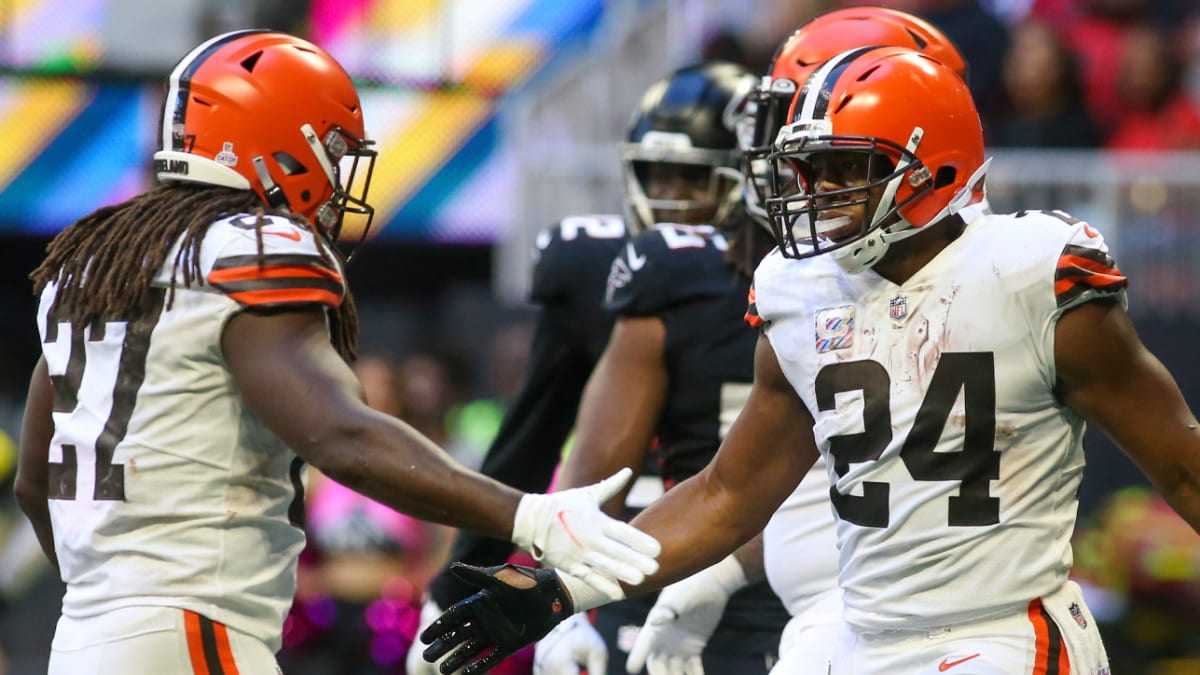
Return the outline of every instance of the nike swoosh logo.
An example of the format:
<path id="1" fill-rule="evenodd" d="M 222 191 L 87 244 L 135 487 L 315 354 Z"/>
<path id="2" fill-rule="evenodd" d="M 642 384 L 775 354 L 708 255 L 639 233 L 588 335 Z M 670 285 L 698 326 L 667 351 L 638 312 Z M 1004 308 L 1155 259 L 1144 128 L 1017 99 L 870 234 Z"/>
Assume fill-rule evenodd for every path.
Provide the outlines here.
<path id="1" fill-rule="evenodd" d="M 301 236 L 300 232 L 296 231 L 281 232 L 277 231 L 268 231 L 264 230 L 263 235 L 273 235 L 278 236 L 297 242 L 301 241 Z"/>
<path id="2" fill-rule="evenodd" d="M 980 652 L 966 657 L 951 661 L 944 659 L 942 661 L 938 666 L 938 672 L 944 672 L 948 670 L 980 656 Z"/>
<path id="3" fill-rule="evenodd" d="M 647 258 L 645 255 L 639 256 L 638 255 L 632 243 L 627 243 L 627 256 L 631 270 L 636 271 L 641 269 L 647 263 Z"/>
<path id="4" fill-rule="evenodd" d="M 560 510 L 557 514 L 558 519 L 563 528 L 574 543 L 581 548 L 583 548 L 582 544 L 573 533 L 565 517 L 569 510 Z"/>

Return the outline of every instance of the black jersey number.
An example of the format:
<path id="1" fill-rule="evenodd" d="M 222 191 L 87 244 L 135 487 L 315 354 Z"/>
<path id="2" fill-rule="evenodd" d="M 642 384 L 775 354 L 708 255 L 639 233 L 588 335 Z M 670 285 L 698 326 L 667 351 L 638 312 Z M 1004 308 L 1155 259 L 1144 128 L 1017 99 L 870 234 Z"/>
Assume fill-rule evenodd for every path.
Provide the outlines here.
<path id="1" fill-rule="evenodd" d="M 951 526 L 975 526 L 999 523 L 999 500 L 989 494 L 989 481 L 999 478 L 1000 454 L 994 450 L 995 426 L 995 384 L 994 355 L 989 352 L 942 354 L 912 427 L 899 454 L 913 479 L 925 481 L 961 481 L 960 495 L 949 497 L 947 524 Z M 860 391 L 863 403 L 863 432 L 831 437 L 829 449 L 837 476 L 844 476 L 851 463 L 878 460 L 892 439 L 890 408 L 890 376 L 881 364 L 868 360 L 831 364 L 819 370 L 815 385 L 818 406 L 821 411 L 836 410 L 838 394 Z M 884 528 L 889 524 L 889 486 L 887 482 L 867 481 L 862 484 L 862 495 L 845 495 L 831 485 L 830 496 L 840 518 L 863 526 Z M 960 391 L 964 400 L 963 428 L 963 448 L 956 452 L 935 452 Z"/>
<path id="2" fill-rule="evenodd" d="M 161 312 L 165 293 L 160 289 L 152 289 L 138 319 L 127 322 L 97 322 L 83 326 L 49 317 L 45 332 L 45 349 L 67 349 L 66 371 L 50 376 L 54 397 L 53 408 L 55 412 L 72 413 L 78 408 L 80 391 L 87 363 L 88 343 L 103 343 L 111 327 L 124 326 L 124 333 L 112 386 L 110 411 L 95 441 L 87 448 L 65 443 L 62 447 L 63 461 L 49 463 L 49 499 L 77 500 L 77 481 L 81 454 L 94 454 L 94 474 L 93 501 L 123 501 L 125 497 L 124 465 L 113 462 L 115 448 L 125 437 L 139 390 L 144 380 L 146 360 L 151 334 Z M 70 331 L 60 331 L 60 325 L 68 326 Z M 62 339 L 63 332 L 69 333 L 69 339 Z"/>

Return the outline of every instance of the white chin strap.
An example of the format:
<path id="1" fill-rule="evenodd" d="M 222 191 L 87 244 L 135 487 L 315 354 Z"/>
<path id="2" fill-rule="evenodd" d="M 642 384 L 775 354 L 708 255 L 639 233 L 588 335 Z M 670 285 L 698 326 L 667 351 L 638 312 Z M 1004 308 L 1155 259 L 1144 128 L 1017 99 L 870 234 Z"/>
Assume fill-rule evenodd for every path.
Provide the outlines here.
<path id="1" fill-rule="evenodd" d="M 858 274 L 873 266 L 885 255 L 891 244 L 908 238 L 923 231 L 901 216 L 898 222 L 887 228 L 878 228 L 873 230 L 865 237 L 849 245 L 830 252 L 830 254 L 848 274 Z M 987 158 L 958 192 L 954 195 L 946 206 L 930 219 L 928 223 L 934 223 L 965 210 L 972 204 L 976 186 L 981 185 L 993 158 Z M 888 185 L 880 204 L 891 203 L 898 185 L 899 176 Z M 879 218 L 887 209 L 877 208 L 875 218 Z"/>

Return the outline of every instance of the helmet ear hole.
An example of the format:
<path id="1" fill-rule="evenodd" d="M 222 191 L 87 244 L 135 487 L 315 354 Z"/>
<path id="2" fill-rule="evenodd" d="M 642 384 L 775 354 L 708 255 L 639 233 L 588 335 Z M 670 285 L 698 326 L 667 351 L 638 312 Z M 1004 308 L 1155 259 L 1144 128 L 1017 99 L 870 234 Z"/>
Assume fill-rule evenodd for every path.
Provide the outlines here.
<path id="1" fill-rule="evenodd" d="M 311 192 L 308 190 L 303 190 L 300 195 L 302 201 L 307 202 L 311 200 Z"/>
<path id="2" fill-rule="evenodd" d="M 288 176 L 297 175 L 301 175 L 307 173 L 308 169 L 290 154 L 282 151 L 276 151 L 272 156 Z"/>
<path id="3" fill-rule="evenodd" d="M 951 166 L 942 166 L 936 171 L 934 182 L 934 188 L 939 189 L 945 186 L 954 184 L 957 176 L 957 170 Z"/>

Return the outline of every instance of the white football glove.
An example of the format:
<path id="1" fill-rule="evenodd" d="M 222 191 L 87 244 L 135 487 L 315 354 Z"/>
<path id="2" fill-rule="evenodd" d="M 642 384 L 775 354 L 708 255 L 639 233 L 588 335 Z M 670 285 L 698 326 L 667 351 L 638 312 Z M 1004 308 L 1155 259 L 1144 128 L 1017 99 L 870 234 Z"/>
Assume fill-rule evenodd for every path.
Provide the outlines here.
<path id="1" fill-rule="evenodd" d="M 442 615 L 444 610 L 437 605 L 432 599 L 427 599 L 423 604 L 421 610 L 418 629 L 406 658 L 406 674 L 411 675 L 440 675 L 438 667 L 443 659 L 448 658 L 449 654 L 436 663 L 431 663 L 422 658 L 422 653 L 428 645 L 424 644 L 419 637 L 422 631 Z"/>
<path id="2" fill-rule="evenodd" d="M 659 542 L 649 535 L 602 512 L 599 505 L 619 493 L 632 474 L 630 468 L 625 468 L 603 481 L 586 487 L 549 494 L 527 494 L 520 500 L 514 521 L 512 541 L 529 552 L 545 567 L 557 567 L 610 597 L 623 597 L 624 593 L 613 578 L 635 585 L 659 568 L 655 559 L 662 549 Z"/>
<path id="3" fill-rule="evenodd" d="M 639 633 L 627 659 L 626 668 L 629 673 L 639 673 L 645 667 L 649 675 L 704 675 L 701 654 L 724 613 L 729 597 L 747 583 L 743 568 L 731 554 L 716 564 L 663 589 Z"/>
<path id="4" fill-rule="evenodd" d="M 579 675 L 581 667 L 586 668 L 589 675 L 604 675 L 607 669 L 607 647 L 602 637 L 587 619 L 586 614 L 581 612 L 573 615 L 561 623 L 536 644 L 533 665 L 533 675 Z"/>

